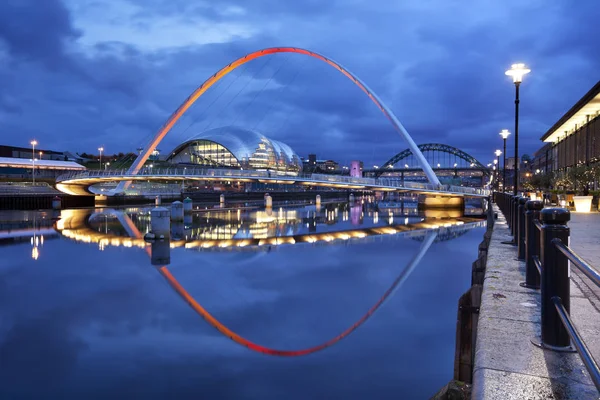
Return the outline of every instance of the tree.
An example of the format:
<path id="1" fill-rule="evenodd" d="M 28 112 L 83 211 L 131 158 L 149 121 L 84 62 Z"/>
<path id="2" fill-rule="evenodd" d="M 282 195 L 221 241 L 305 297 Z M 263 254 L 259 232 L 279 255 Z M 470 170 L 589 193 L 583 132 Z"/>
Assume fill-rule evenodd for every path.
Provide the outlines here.
<path id="1" fill-rule="evenodd" d="M 534 189 L 549 189 L 552 183 L 552 176 L 548 174 L 535 174 L 531 177 L 530 182 Z"/>
<path id="2" fill-rule="evenodd" d="M 568 170 L 567 175 L 568 179 L 572 182 L 572 189 L 578 193 L 582 193 L 586 196 L 589 191 L 589 183 L 592 178 L 592 172 L 590 168 L 586 166 L 582 165 L 573 167 Z"/>
<path id="3" fill-rule="evenodd" d="M 573 184 L 568 175 L 562 171 L 558 172 L 559 171 L 555 172 L 552 178 L 552 185 L 555 189 L 562 190 L 562 191 L 569 190 L 572 188 Z"/>

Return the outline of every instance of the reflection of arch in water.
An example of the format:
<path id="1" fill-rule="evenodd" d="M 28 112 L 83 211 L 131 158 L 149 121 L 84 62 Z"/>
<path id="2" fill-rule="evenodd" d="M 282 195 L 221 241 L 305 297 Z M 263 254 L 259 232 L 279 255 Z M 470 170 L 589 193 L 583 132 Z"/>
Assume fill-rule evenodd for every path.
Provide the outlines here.
<path id="1" fill-rule="evenodd" d="M 237 343 L 257 352 L 269 355 L 280 356 L 301 356 L 317 352 L 333 345 L 353 332 L 375 313 L 396 291 L 405 281 L 419 263 L 437 237 L 437 230 L 433 230 L 428 232 L 418 252 L 411 260 L 407 266 L 383 295 L 361 318 L 348 328 L 335 337 L 319 345 L 303 349 L 295 350 L 284 350 L 274 349 L 254 343 L 232 331 L 224 325 L 198 303 L 183 287 L 171 273 L 166 265 L 157 269 L 161 274 L 174 289 L 190 306 L 195 311 L 211 325 L 224 335 Z"/>
<path id="2" fill-rule="evenodd" d="M 394 281 L 390 287 L 376 303 L 357 321 L 351 326 L 335 337 L 317 346 L 298 350 L 284 350 L 274 349 L 254 343 L 232 331 L 224 325 L 198 303 L 184 288 L 171 273 L 166 264 L 157 269 L 179 295 L 201 316 L 221 333 L 237 343 L 255 351 L 265 354 L 277 356 L 298 356 L 310 354 L 324 349 L 333 345 L 353 332 L 375 313 L 395 292 L 401 286 L 421 260 L 440 233 L 444 234 L 453 227 L 446 223 L 443 227 L 429 226 L 429 230 L 424 233 L 409 237 L 418 238 L 423 237 L 423 242 L 417 253 L 402 272 Z M 127 231 L 138 240 L 142 240 L 142 235 L 137 229 L 127 214 L 122 212 L 119 219 L 124 226 L 129 225 L 132 229 Z M 152 251 L 150 247 L 143 247 L 152 259 Z M 75 219 L 81 222 L 82 215 L 75 213 Z M 476 225 L 479 223 L 472 223 L 468 225 Z M 64 220 L 69 221 L 70 217 Z"/>

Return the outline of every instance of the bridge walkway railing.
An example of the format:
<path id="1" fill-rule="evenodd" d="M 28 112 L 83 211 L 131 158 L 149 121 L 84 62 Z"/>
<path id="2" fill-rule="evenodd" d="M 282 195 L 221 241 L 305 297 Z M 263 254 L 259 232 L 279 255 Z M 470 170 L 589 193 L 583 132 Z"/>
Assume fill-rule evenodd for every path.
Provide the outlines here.
<path id="1" fill-rule="evenodd" d="M 485 189 L 448 185 L 436 185 L 418 182 L 409 182 L 398 179 L 386 177 L 382 178 L 370 178 L 320 174 L 299 174 L 295 175 L 273 171 L 238 170 L 226 169 L 186 168 L 171 167 L 173 168 L 144 168 L 134 175 L 125 170 L 102 170 L 72 171 L 57 177 L 57 183 L 69 180 L 118 177 L 120 178 L 132 176 L 160 176 L 179 177 L 183 179 L 198 177 L 240 179 L 249 178 L 253 179 L 301 181 L 322 183 L 329 182 L 333 184 L 350 184 L 373 187 L 392 188 L 408 190 L 421 190 L 431 192 L 445 192 L 470 195 L 485 196 L 489 195 L 489 191 Z"/>

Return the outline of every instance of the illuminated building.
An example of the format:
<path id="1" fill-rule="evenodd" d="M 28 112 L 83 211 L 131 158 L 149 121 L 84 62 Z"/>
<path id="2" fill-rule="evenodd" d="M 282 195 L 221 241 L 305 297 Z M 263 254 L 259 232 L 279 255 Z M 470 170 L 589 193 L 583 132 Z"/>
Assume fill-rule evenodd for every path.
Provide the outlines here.
<path id="1" fill-rule="evenodd" d="M 564 171 L 572 167 L 597 163 L 600 159 L 600 80 L 540 138 L 546 145 L 536 153 L 536 157 L 533 168 L 547 173 L 555 171 Z"/>
<path id="2" fill-rule="evenodd" d="M 206 131 L 177 146 L 171 153 L 166 161 L 182 164 L 191 164 L 223 168 L 228 168 L 277 171 L 296 174 L 301 170 L 301 161 L 297 154 L 286 144 L 269 138 L 257 132 L 236 127 L 222 127 Z"/>

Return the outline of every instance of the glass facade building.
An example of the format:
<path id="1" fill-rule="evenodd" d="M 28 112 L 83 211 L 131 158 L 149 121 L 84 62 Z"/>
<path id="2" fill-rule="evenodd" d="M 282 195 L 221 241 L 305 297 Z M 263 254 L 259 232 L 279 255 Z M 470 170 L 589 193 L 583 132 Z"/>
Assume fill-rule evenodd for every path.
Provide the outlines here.
<path id="1" fill-rule="evenodd" d="M 271 139 L 257 132 L 236 127 L 224 127 L 213 129 L 202 133 L 179 145 L 172 152 L 166 160 L 173 163 L 190 164 L 220 168 L 234 168 L 283 172 L 294 175 L 301 171 L 302 165 L 300 158 L 287 144 Z"/>
<path id="2" fill-rule="evenodd" d="M 544 147 L 536 152 L 535 168 L 545 172 L 564 171 L 571 167 L 596 163 L 600 160 L 600 81 L 587 93 L 542 136 L 541 140 L 547 143 Z"/>

